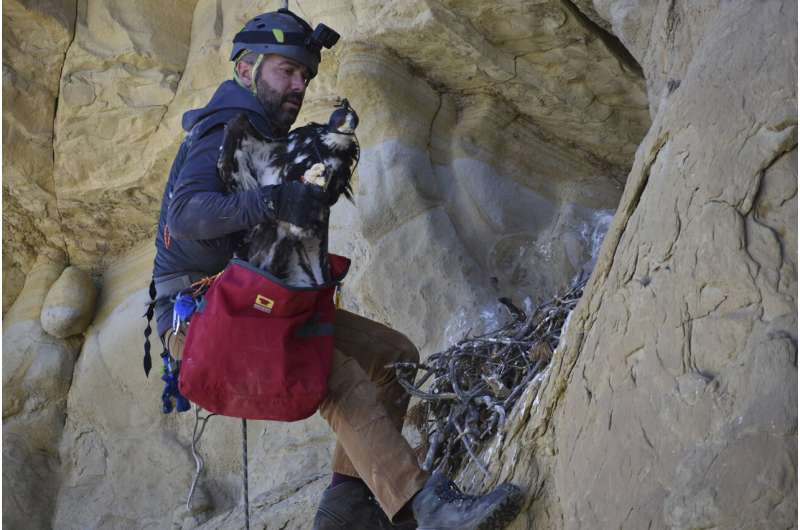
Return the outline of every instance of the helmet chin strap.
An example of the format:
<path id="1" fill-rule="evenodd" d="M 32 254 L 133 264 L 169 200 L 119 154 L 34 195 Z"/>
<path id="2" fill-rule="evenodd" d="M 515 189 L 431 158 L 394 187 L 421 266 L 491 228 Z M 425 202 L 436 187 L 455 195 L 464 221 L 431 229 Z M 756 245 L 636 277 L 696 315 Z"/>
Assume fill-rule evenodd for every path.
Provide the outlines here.
<path id="1" fill-rule="evenodd" d="M 249 87 L 244 84 L 240 78 L 237 67 L 242 58 L 237 59 L 234 65 L 234 78 L 238 85 L 248 90 L 255 96 L 257 95 L 257 89 L 256 80 L 258 76 L 258 71 L 265 56 L 264 54 L 258 54 L 257 58 L 251 69 L 251 82 Z M 242 53 L 243 58 L 248 53 Z"/>
<path id="2" fill-rule="evenodd" d="M 251 91 L 255 97 L 257 94 L 257 84 L 256 82 L 259 74 L 259 70 L 263 60 L 265 56 L 264 54 L 259 54 L 251 70 Z"/>

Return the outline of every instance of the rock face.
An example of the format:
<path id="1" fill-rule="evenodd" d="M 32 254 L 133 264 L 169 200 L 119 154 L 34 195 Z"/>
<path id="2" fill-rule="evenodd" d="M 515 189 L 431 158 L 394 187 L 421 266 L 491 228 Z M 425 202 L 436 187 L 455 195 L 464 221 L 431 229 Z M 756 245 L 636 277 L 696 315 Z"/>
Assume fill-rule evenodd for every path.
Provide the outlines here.
<path id="1" fill-rule="evenodd" d="M 12 0 L 3 4 L 3 152 L 3 249 L 3 315 L 9 309 L 25 283 L 25 278 L 40 253 L 47 251 L 53 259 L 64 246 L 57 203 L 53 161 L 54 119 L 64 56 L 73 37 L 76 12 L 76 1 L 26 1 Z"/>
<path id="2" fill-rule="evenodd" d="M 476 489 L 510 478 L 533 493 L 515 528 L 781 527 L 796 519 L 796 89 L 796 5 L 781 0 L 720 2 L 588 0 L 457 2 L 338 0 L 291 5 L 314 23 L 323 21 L 343 34 L 309 89 L 300 122 L 327 119 L 335 96 L 346 96 L 359 113 L 362 155 L 355 179 L 355 201 L 333 208 L 332 250 L 355 259 L 344 290 L 346 307 L 400 329 L 426 354 L 498 323 L 498 295 L 531 306 L 592 264 L 593 251 L 617 209 L 592 279 L 546 378 L 527 392 L 494 449 L 493 475 L 479 484 L 466 469 L 460 480 Z M 4 523 L 13 528 L 241 528 L 240 421 L 212 417 L 199 445 L 207 466 L 191 511 L 184 505 L 194 469 L 191 416 L 159 413 L 160 379 L 141 374 L 142 328 L 153 254 L 152 237 L 166 175 L 181 138 L 181 113 L 205 103 L 221 80 L 230 77 L 229 42 L 248 18 L 276 7 L 275 2 L 184 0 L 167 3 L 84 0 L 77 2 L 4 2 L 4 198 Z M 292 425 L 249 421 L 251 507 L 253 524 L 307 529 L 328 476 L 333 439 L 325 422 L 318 417 Z M 89 296 L 82 297 L 68 324 L 52 319 L 77 268 L 92 271 L 101 288 L 95 310 Z"/>
<path id="3" fill-rule="evenodd" d="M 789 2 L 725 2 L 718 5 L 672 2 L 645 3 L 593 2 L 610 21 L 615 31 L 642 63 L 647 76 L 654 121 L 639 150 L 596 269 L 546 381 L 522 401 L 495 468 L 496 477 L 532 484 L 538 494 L 520 528 L 793 528 L 797 517 L 797 241 L 796 4 Z"/>
<path id="4" fill-rule="evenodd" d="M 549 425 L 558 454 L 553 463 L 553 497 L 558 499 L 565 526 L 623 527 L 720 528 L 791 527 L 797 520 L 797 241 L 796 237 L 797 199 L 796 3 L 776 1 L 759 4 L 721 1 L 718 6 L 661 2 L 651 11 L 643 5 L 624 14 L 628 20 L 639 17 L 643 24 L 627 28 L 612 16 L 612 26 L 645 67 L 654 122 L 640 147 L 595 282 L 569 340 L 574 341 L 557 376 L 568 378 Z M 614 11 L 614 2 L 606 2 L 605 10 Z"/>
<path id="5" fill-rule="evenodd" d="M 164 178 L 165 169 L 159 165 L 174 152 L 179 138 L 175 134 L 171 142 L 149 145 L 167 117 L 168 105 L 173 99 L 186 64 L 194 0 L 180 0 L 165 4 L 154 0 L 131 3 L 111 1 L 79 2 L 74 40 L 67 52 L 60 80 L 61 100 L 55 122 L 54 175 L 66 247 L 72 265 L 98 268 L 135 242 L 143 240 L 152 232 L 153 215 L 157 210 L 161 191 L 145 184 Z"/>
<path id="6" fill-rule="evenodd" d="M 64 266 L 63 259 L 54 261 L 41 256 L 29 272 L 21 295 L 5 316 L 3 324 L 3 485 L 3 502 L 8 508 L 3 511 L 3 526 L 10 528 L 47 528 L 51 525 L 55 500 L 61 476 L 57 450 L 65 420 L 67 395 L 70 388 L 74 362 L 80 348 L 80 342 L 59 339 L 48 335 L 41 327 L 39 317 L 46 293 L 59 276 Z"/>

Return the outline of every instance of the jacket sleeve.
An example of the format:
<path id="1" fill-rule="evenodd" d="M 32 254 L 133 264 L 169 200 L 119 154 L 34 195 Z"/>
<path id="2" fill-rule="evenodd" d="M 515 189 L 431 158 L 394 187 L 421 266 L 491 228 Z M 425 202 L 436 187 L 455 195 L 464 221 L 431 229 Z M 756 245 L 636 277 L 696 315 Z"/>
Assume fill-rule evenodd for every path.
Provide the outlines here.
<path id="1" fill-rule="evenodd" d="M 172 236 L 177 239 L 205 240 L 218 238 L 236 232 L 250 228 L 273 217 L 272 193 L 275 187 L 266 187 L 232 193 L 226 193 L 217 172 L 217 161 L 225 130 L 221 126 L 213 129 L 193 142 L 187 153 L 186 158 L 173 187 L 167 215 L 167 225 Z"/>

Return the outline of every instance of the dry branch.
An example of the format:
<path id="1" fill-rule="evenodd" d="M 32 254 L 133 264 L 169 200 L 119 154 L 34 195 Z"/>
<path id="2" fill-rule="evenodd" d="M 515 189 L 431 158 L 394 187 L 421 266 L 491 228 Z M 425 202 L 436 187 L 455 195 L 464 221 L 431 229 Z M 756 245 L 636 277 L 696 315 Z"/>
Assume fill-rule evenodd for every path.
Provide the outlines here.
<path id="1" fill-rule="evenodd" d="M 507 415 L 534 377 L 548 366 L 560 339 L 564 323 L 582 295 L 587 279 L 579 277 L 569 289 L 538 307 L 529 316 L 505 297 L 498 300 L 508 309 L 511 319 L 505 326 L 484 335 L 465 338 L 445 351 L 433 354 L 422 363 L 394 363 L 399 383 L 410 393 L 421 400 L 409 412 L 409 419 L 422 436 L 422 454 L 426 455 L 423 466 L 427 471 L 437 470 L 452 476 L 468 457 L 486 474 L 486 463 L 479 460 L 480 448 L 503 427 Z M 418 372 L 422 375 L 414 382 Z"/>

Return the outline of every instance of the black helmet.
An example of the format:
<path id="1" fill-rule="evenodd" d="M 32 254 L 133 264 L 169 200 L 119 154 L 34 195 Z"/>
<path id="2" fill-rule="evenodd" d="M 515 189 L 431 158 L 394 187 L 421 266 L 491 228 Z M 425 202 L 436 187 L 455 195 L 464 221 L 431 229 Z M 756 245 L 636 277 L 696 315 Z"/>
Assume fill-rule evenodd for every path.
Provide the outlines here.
<path id="1" fill-rule="evenodd" d="M 339 34 L 324 24 L 320 24 L 314 29 L 303 19 L 288 9 L 282 8 L 275 12 L 266 13 L 251 19 L 233 39 L 233 47 L 230 60 L 236 60 L 242 52 L 249 51 L 261 54 L 277 54 L 294 60 L 308 68 L 311 78 L 316 75 L 321 57 L 320 52 L 322 47 L 331 48 L 339 40 Z"/>

